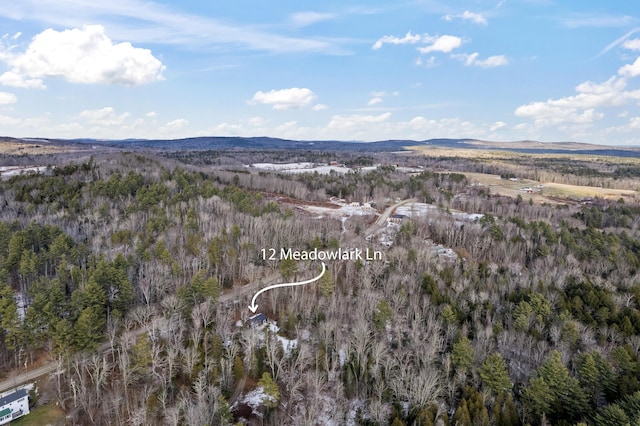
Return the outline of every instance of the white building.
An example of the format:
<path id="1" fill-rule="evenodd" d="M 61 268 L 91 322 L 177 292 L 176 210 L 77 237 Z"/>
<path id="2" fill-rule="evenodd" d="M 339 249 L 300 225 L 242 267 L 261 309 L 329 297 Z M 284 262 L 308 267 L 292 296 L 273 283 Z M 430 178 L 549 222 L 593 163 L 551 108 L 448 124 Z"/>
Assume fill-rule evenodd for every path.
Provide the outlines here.
<path id="1" fill-rule="evenodd" d="M 27 389 L 23 388 L 6 394 L 0 398 L 0 425 L 6 424 L 17 418 L 27 414 L 29 414 L 29 406 Z"/>

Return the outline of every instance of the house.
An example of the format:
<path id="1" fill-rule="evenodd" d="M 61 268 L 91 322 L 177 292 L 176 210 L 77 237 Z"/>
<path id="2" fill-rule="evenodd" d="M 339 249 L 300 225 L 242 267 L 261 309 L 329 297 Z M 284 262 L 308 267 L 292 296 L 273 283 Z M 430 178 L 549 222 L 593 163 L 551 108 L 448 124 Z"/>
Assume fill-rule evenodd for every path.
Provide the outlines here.
<path id="1" fill-rule="evenodd" d="M 267 316 L 263 313 L 259 313 L 252 316 L 247 319 L 247 324 L 253 326 L 257 326 L 262 324 L 267 321 Z"/>
<path id="2" fill-rule="evenodd" d="M 7 394 L 0 398 L 0 425 L 6 424 L 19 417 L 29 414 L 29 406 L 27 389 L 23 388 Z"/>
<path id="3" fill-rule="evenodd" d="M 389 220 L 394 223 L 398 223 L 403 222 L 406 218 L 407 220 L 408 216 L 403 214 L 392 214 Z"/>

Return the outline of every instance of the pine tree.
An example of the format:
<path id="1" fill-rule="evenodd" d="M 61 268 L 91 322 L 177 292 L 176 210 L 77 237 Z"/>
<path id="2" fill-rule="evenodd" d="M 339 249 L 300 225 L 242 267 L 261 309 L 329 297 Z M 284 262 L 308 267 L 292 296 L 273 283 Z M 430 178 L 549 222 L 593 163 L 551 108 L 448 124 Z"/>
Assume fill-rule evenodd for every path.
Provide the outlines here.
<path id="1" fill-rule="evenodd" d="M 467 405 L 467 401 L 463 398 L 460 402 L 452 418 L 452 426 L 471 426 L 471 417 Z"/>
<path id="2" fill-rule="evenodd" d="M 258 381 L 258 386 L 262 387 L 266 396 L 266 398 L 262 401 L 264 405 L 270 408 L 276 407 L 279 403 L 280 399 L 280 393 L 279 388 L 271 376 L 268 372 L 264 372 L 259 382 Z"/>
<path id="3" fill-rule="evenodd" d="M 598 414 L 595 418 L 595 426 L 617 426 L 630 425 L 631 423 L 630 419 L 621 407 L 616 404 L 612 404 L 607 406 L 600 410 Z"/>
<path id="4" fill-rule="evenodd" d="M 84 309 L 83 309 L 74 326 L 74 346 L 81 351 L 95 349 L 101 339 L 105 323 L 104 315 L 103 314 L 98 306 L 90 306 Z"/>
<path id="5" fill-rule="evenodd" d="M 587 398 L 577 379 L 570 376 L 568 370 L 562 362 L 559 351 L 553 351 L 550 357 L 538 370 L 535 378 L 531 380 L 530 385 L 524 390 L 524 396 L 530 408 L 538 417 L 545 413 L 551 422 L 561 419 L 575 421 L 587 412 Z"/>
<path id="6" fill-rule="evenodd" d="M 322 276 L 318 282 L 318 287 L 322 296 L 325 297 L 329 297 L 334 291 L 335 287 L 333 279 L 331 273 L 327 270 L 323 276 Z"/>
<path id="7" fill-rule="evenodd" d="M 451 360 L 455 366 L 466 372 L 470 371 L 472 365 L 474 353 L 473 352 L 473 347 L 469 339 L 465 336 L 463 336 L 455 343 L 453 345 L 451 356 Z"/>
<path id="8" fill-rule="evenodd" d="M 483 385 L 492 390 L 496 394 L 503 392 L 508 392 L 511 390 L 512 384 L 509 378 L 505 363 L 502 357 L 499 353 L 493 353 L 487 357 L 478 371 L 482 381 Z"/>

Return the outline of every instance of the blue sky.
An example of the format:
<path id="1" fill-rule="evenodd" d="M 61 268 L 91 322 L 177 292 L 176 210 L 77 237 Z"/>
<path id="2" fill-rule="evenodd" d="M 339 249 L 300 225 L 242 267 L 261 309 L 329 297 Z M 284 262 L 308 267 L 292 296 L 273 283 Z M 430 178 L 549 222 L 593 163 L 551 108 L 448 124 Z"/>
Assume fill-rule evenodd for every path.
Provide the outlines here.
<path id="1" fill-rule="evenodd" d="M 422 0 L 393 2 L 373 1 L 273 2 L 238 0 L 231 2 L 114 0 L 102 2 L 82 0 L 1 0 L 0 23 L 0 135 L 23 137 L 92 138 L 173 138 L 209 135 L 266 136 L 301 139 L 381 140 L 385 139 L 474 138 L 499 141 L 534 140 L 640 145 L 640 7 L 635 1 L 619 0 L 604 2 L 537 0 L 454 1 Z"/>

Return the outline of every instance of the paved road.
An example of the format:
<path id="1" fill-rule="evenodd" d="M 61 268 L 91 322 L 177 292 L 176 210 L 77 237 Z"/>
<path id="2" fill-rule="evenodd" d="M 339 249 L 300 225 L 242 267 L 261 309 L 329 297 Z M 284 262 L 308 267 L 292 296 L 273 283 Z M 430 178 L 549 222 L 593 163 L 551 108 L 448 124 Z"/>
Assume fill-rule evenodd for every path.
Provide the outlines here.
<path id="1" fill-rule="evenodd" d="M 239 301 L 246 295 L 251 294 L 264 287 L 281 280 L 280 274 L 274 272 L 268 276 L 247 285 L 234 287 L 233 291 L 222 294 L 219 298 L 218 303 L 223 304 L 235 301 Z M 57 361 L 52 361 L 38 368 L 12 376 L 4 381 L 0 382 L 0 393 L 4 392 L 18 386 L 32 381 L 40 377 L 53 372 L 57 367 Z M 103 352 L 110 348 L 110 342 L 105 342 L 96 351 Z M 135 335 L 140 335 L 148 331 L 146 327 L 141 328 L 131 332 Z M 248 307 L 245 311 L 249 312 Z"/>

